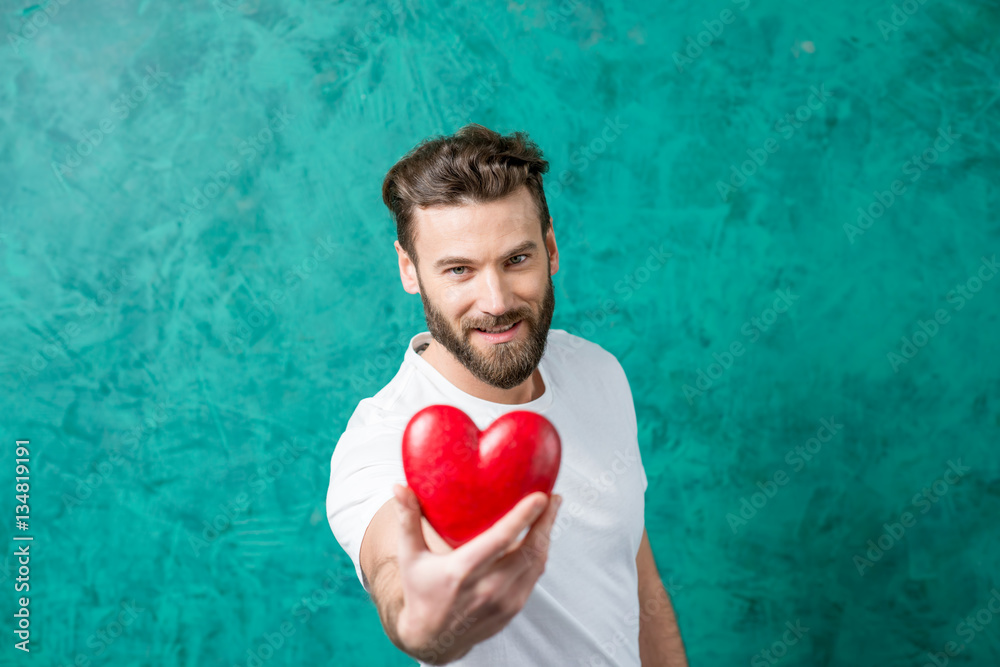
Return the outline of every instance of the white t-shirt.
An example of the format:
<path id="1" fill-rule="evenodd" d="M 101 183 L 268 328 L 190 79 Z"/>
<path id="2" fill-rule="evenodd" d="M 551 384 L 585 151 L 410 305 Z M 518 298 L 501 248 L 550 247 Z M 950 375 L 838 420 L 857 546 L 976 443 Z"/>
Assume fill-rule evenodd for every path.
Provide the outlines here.
<path id="1" fill-rule="evenodd" d="M 450 404 L 466 412 L 481 431 L 506 411 L 529 410 L 544 415 L 558 430 L 562 448 L 560 469 L 553 490 L 564 498 L 552 530 L 547 565 L 523 609 L 497 634 L 476 645 L 465 657 L 450 664 L 460 667 L 606 665 L 639 666 L 637 569 L 635 561 L 644 528 L 644 494 L 647 483 L 638 448 L 636 419 L 629 382 L 616 357 L 596 344 L 562 330 L 550 329 L 539 368 L 545 387 L 543 395 L 527 403 L 506 405 L 483 400 L 458 389 L 416 351 L 432 339 L 428 331 L 415 335 L 404 352 L 402 364 L 393 379 L 374 396 L 361 400 L 339 439 L 331 459 L 331 477 L 327 500 L 328 521 L 337 540 L 352 560 L 364 587 L 359 555 L 362 538 L 374 514 L 393 496 L 392 483 L 406 484 L 401 455 L 402 434 L 412 415 L 430 404 Z"/>

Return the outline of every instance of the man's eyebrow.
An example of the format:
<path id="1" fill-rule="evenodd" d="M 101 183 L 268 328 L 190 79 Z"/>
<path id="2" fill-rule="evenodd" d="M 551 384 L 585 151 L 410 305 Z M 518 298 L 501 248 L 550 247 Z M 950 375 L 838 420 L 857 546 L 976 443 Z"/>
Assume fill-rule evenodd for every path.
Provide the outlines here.
<path id="1" fill-rule="evenodd" d="M 474 264 L 475 260 L 467 258 L 454 256 L 440 259 L 435 262 L 434 269 L 439 269 L 446 266 Z M 528 251 L 537 249 L 537 245 L 534 241 L 530 240 L 506 251 L 502 256 L 506 258 L 520 254 Z"/>

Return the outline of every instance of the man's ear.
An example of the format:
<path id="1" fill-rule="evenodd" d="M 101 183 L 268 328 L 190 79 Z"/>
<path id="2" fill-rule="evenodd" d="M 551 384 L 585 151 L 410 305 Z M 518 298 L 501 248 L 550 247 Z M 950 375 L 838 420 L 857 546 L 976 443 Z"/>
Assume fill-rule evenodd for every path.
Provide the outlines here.
<path id="1" fill-rule="evenodd" d="M 549 256 L 550 268 L 550 275 L 554 275 L 559 270 L 559 259 L 558 248 L 556 243 L 554 226 L 552 224 L 553 220 L 550 215 L 550 227 L 546 236 L 545 245 Z"/>
<path id="2" fill-rule="evenodd" d="M 417 279 L 417 271 L 416 266 L 397 240 L 394 245 L 398 255 L 398 262 L 401 281 L 406 292 L 410 294 L 419 294 L 419 283 Z"/>

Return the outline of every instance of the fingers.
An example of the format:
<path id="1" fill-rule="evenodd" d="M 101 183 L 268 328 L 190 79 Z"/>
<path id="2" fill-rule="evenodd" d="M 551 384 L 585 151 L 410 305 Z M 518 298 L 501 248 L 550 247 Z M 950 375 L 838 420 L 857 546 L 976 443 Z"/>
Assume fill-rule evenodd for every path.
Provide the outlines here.
<path id="1" fill-rule="evenodd" d="M 542 492 L 534 492 L 523 498 L 506 514 L 485 531 L 458 548 L 453 554 L 467 572 L 480 572 L 502 557 L 524 529 L 532 525 L 542 514 L 547 506 L 548 496 Z"/>
<path id="2" fill-rule="evenodd" d="M 561 496 L 553 496 L 547 506 L 545 511 L 532 526 L 528 533 L 519 545 L 501 558 L 497 562 L 478 582 L 483 590 L 498 591 L 497 595 L 512 603 L 518 611 L 527 600 L 544 570 L 550 544 L 550 536 L 557 512 L 562 500 Z"/>
<path id="3" fill-rule="evenodd" d="M 429 550 L 423 536 L 421 524 L 421 513 L 416 496 L 409 487 L 394 483 L 393 489 L 397 502 L 396 510 L 400 523 L 400 530 L 397 555 L 400 567 L 405 563 L 411 562 L 418 554 Z"/>
<path id="4" fill-rule="evenodd" d="M 518 547 L 502 558 L 499 567 L 508 577 L 516 578 L 522 575 L 531 568 L 535 567 L 539 570 L 535 578 L 540 574 L 547 559 L 551 538 L 550 538 L 562 497 L 555 494 L 551 499 L 543 515 L 536 521 Z"/>

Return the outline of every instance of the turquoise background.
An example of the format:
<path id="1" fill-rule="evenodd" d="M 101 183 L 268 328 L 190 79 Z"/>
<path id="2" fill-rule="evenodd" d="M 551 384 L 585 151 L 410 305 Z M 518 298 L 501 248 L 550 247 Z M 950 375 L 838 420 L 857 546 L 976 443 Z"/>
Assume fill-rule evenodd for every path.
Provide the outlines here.
<path id="1" fill-rule="evenodd" d="M 97 2 L 4 3 L 5 42 L 0 55 L 0 284 L 4 434 L 0 537 L 13 546 L 13 441 L 31 440 L 31 655 L 12 649 L 14 546 L 0 552 L 1 664 L 249 665 L 254 651 L 269 665 L 413 665 L 392 646 L 327 523 L 324 504 L 333 445 L 359 400 L 378 391 L 398 369 L 406 340 L 426 328 L 420 299 L 402 291 L 392 247 L 396 232 L 379 197 L 383 175 L 416 141 L 477 121 L 500 131 L 526 130 L 552 163 L 546 186 L 561 253 L 553 326 L 583 335 L 617 355 L 632 382 L 647 476 L 647 528 L 664 582 L 671 591 L 692 665 L 771 664 L 760 651 L 781 652 L 781 665 L 923 665 L 951 641 L 964 645 L 950 665 L 1000 665 L 1000 618 L 980 625 L 970 638 L 962 620 L 987 606 L 1000 564 L 1000 354 L 1000 278 L 968 282 L 999 249 L 1000 11 L 995 3 L 787 2 L 509 3 Z M 890 357 L 939 310 L 948 317 L 905 363 Z M 847 227 L 898 179 L 905 189 L 864 228 Z M 959 137 L 920 169 L 908 164 L 948 128 Z M 746 182 L 722 194 L 719 185 L 755 155 Z M 802 641 L 781 647 L 787 622 L 809 628 Z M 826 443 L 808 442 L 831 417 L 842 427 Z M 898 539 L 883 534 L 908 510 L 915 519 Z M 798 297 L 784 313 L 769 312 L 779 289 Z M 969 468 L 955 484 L 940 482 L 951 460 Z M 888 548 L 868 565 L 855 564 L 879 538 Z M 734 521 L 743 500 L 760 505 L 744 525 Z M 829 94 L 807 108 L 812 86 Z M 796 128 L 781 121 L 801 108 Z M 793 451 L 812 446 L 808 463 Z"/>

